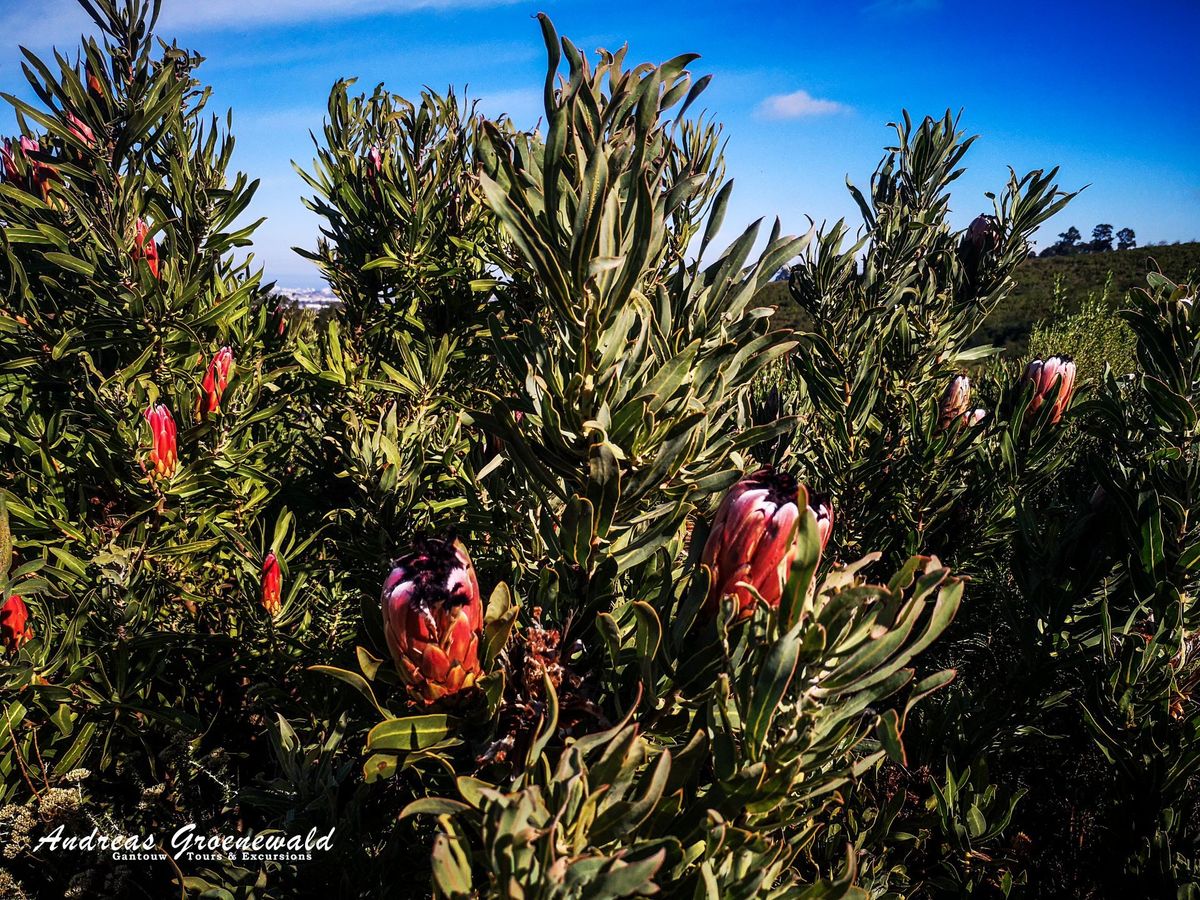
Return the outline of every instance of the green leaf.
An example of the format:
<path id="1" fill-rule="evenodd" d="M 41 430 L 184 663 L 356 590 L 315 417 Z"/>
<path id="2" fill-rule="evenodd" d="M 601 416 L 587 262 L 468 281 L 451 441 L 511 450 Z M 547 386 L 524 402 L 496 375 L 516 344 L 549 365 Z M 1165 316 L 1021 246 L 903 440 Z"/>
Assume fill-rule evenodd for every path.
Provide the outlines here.
<path id="1" fill-rule="evenodd" d="M 399 821 L 415 815 L 451 815 L 467 811 L 472 807 L 460 801 L 445 798 L 425 797 L 412 801 L 403 808 L 398 817 Z"/>
<path id="2" fill-rule="evenodd" d="M 309 666 L 310 671 L 320 672 L 338 679 L 352 686 L 364 696 L 381 715 L 391 719 L 391 713 L 378 703 L 370 683 L 358 673 L 336 667 L 324 665 Z"/>
<path id="3" fill-rule="evenodd" d="M 753 689 L 744 722 L 747 744 L 752 759 L 756 758 L 764 743 L 769 726 L 795 674 L 800 648 L 800 624 L 798 623 L 776 641 L 763 662 Z"/>
<path id="4" fill-rule="evenodd" d="M 367 750 L 391 750 L 414 751 L 430 748 L 457 733 L 458 719 L 444 714 L 427 714 L 397 718 L 392 718 L 373 727 L 367 736 Z"/>
<path id="5" fill-rule="evenodd" d="M 520 604 L 514 602 L 508 586 L 501 581 L 496 586 L 489 598 L 484 621 L 484 671 L 490 671 L 495 661 L 506 645 L 520 609 Z"/>

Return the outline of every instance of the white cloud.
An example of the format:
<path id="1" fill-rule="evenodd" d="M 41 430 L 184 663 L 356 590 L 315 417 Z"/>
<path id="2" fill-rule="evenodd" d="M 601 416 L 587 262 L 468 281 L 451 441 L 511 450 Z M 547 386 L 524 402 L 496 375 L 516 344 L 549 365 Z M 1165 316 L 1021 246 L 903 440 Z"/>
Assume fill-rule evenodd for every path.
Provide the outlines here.
<path id="1" fill-rule="evenodd" d="M 757 112 L 760 116 L 770 119 L 790 119 L 819 116 L 849 111 L 849 107 L 839 102 L 814 97 L 804 90 L 798 90 L 790 93 L 769 96 L 759 104 Z"/>

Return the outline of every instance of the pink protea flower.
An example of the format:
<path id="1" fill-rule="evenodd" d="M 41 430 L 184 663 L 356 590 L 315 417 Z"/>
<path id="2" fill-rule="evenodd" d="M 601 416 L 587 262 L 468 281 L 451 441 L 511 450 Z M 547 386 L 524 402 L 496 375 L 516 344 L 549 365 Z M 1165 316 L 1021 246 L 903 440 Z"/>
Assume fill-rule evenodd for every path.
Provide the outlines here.
<path id="1" fill-rule="evenodd" d="M 418 542 L 395 562 L 383 585 L 382 608 L 385 639 L 398 671 L 412 696 L 429 703 L 471 687 L 483 675 L 478 652 L 483 626 L 483 607 L 475 571 L 466 549 L 460 541 L 428 539 Z"/>
<path id="2" fill-rule="evenodd" d="M 68 132 L 82 143 L 88 146 L 92 146 L 95 142 L 95 137 L 91 128 L 79 118 L 72 113 L 68 112 L 66 116 L 68 123 Z"/>
<path id="3" fill-rule="evenodd" d="M 207 412 L 211 413 L 219 410 L 221 397 L 229 382 L 234 365 L 232 350 L 227 346 L 221 348 L 214 356 L 210 362 L 202 387 L 207 397 Z"/>
<path id="4" fill-rule="evenodd" d="M 151 442 L 150 458 L 155 474 L 161 477 L 170 477 L 175 471 L 178 459 L 176 433 L 176 424 L 170 411 L 165 405 L 160 403 L 147 408 L 144 415 L 151 429 Z"/>
<path id="5" fill-rule="evenodd" d="M 139 219 L 136 225 L 135 242 L 131 253 L 133 260 L 145 259 L 152 274 L 155 278 L 160 278 L 158 245 L 150 236 L 149 228 L 144 220 Z"/>
<path id="6" fill-rule="evenodd" d="M 8 597 L 0 608 L 0 644 L 7 652 L 16 653 L 24 643 L 33 638 L 33 632 L 29 622 L 29 614 L 28 607 L 20 596 L 14 594 Z"/>
<path id="7" fill-rule="evenodd" d="M 369 178 L 374 179 L 382 172 L 383 160 L 381 149 L 377 146 L 372 146 L 367 156 L 366 173 Z"/>
<path id="8" fill-rule="evenodd" d="M 964 239 L 977 253 L 982 254 L 991 252 L 999 245 L 1000 239 L 999 227 L 994 217 L 986 214 L 981 214 L 974 219 L 968 227 Z"/>
<path id="9" fill-rule="evenodd" d="M 982 423 L 988 415 L 987 410 L 981 408 L 977 408 L 963 413 L 961 419 L 962 423 L 968 427 L 974 427 Z"/>
<path id="10" fill-rule="evenodd" d="M 709 614 L 715 613 L 722 597 L 732 595 L 737 599 L 740 618 L 752 614 L 755 601 L 751 588 L 771 607 L 778 605 L 796 550 L 796 527 L 800 514 L 798 482 L 792 476 L 767 467 L 748 475 L 732 487 L 720 504 L 700 560 L 711 572 L 711 583 L 704 607 Z M 822 541 L 827 539 L 829 525 L 833 522 L 827 515 L 828 524 Z"/>
<path id="11" fill-rule="evenodd" d="M 281 608 L 282 588 L 282 574 L 280 565 L 274 551 L 270 551 L 265 558 L 262 568 L 261 587 L 261 602 L 264 609 L 270 616 L 275 616 Z"/>
<path id="12" fill-rule="evenodd" d="M 1049 417 L 1050 425 L 1059 423 L 1071 400 L 1075 389 L 1076 367 L 1072 359 L 1066 355 L 1049 357 L 1045 360 L 1035 359 L 1029 363 L 1022 377 L 1022 382 L 1032 390 L 1032 396 L 1028 408 L 1028 414 L 1032 416 L 1037 413 L 1048 400 L 1056 383 L 1059 387 Z"/>
<path id="13" fill-rule="evenodd" d="M 28 166 L 28 189 L 39 193 L 44 201 L 49 200 L 50 183 L 59 172 L 54 166 L 37 159 L 33 155 L 40 152 L 39 142 L 27 136 L 21 136 L 18 142 L 18 147 Z M 21 174 L 16 163 L 12 141 L 5 139 L 3 148 L 0 152 L 5 181 L 14 184 L 19 183 Z"/>
<path id="14" fill-rule="evenodd" d="M 2 163 L 3 174 L 5 182 L 10 183 L 16 183 L 19 178 L 20 174 L 13 155 L 13 146 L 11 140 L 6 138 L 0 151 L 0 163 Z"/>
<path id="15" fill-rule="evenodd" d="M 968 414 L 972 390 L 970 381 L 968 377 L 960 374 L 954 377 L 948 385 L 941 398 L 939 409 L 939 428 L 944 429 L 948 427 L 957 420 L 962 420 L 964 416 Z"/>
<path id="16" fill-rule="evenodd" d="M 827 546 L 831 536 L 834 523 L 834 513 L 831 501 L 827 498 L 819 498 L 813 497 L 810 501 L 810 506 L 816 517 L 821 554 L 823 554 Z"/>

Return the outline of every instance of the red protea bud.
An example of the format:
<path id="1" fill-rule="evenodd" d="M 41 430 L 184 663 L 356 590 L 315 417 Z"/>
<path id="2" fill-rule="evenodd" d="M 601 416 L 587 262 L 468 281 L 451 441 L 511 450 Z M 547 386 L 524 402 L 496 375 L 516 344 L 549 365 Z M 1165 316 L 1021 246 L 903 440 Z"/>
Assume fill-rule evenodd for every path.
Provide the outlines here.
<path id="1" fill-rule="evenodd" d="M 20 596 L 11 594 L 0 608 L 0 644 L 7 652 L 16 653 L 25 642 L 33 638 L 33 631 L 29 624 L 29 612 L 27 606 Z"/>
<path id="2" fill-rule="evenodd" d="M 373 180 L 382 172 L 383 161 L 382 152 L 378 146 L 372 146 L 368 154 L 366 164 L 366 171 L 367 177 Z"/>
<path id="3" fill-rule="evenodd" d="M 102 83 L 99 77 L 89 64 L 85 66 L 85 76 L 88 89 L 92 96 L 98 99 L 102 97 L 104 92 Z"/>
<path id="4" fill-rule="evenodd" d="M 219 410 L 221 397 L 229 382 L 234 365 L 232 350 L 226 346 L 218 351 L 210 362 L 203 384 L 203 390 L 208 398 L 207 412 L 211 413 Z"/>
<path id="5" fill-rule="evenodd" d="M 795 530 L 800 513 L 798 484 L 793 477 L 767 467 L 759 470 L 741 480 L 729 490 L 718 509 L 701 558 L 702 563 L 710 569 L 712 579 L 705 605 L 706 612 L 715 613 L 722 597 L 732 595 L 737 599 L 740 618 L 752 614 L 755 599 L 751 587 L 772 607 L 778 606 L 796 549 Z"/>
<path id="6" fill-rule="evenodd" d="M 987 410 L 981 408 L 977 408 L 963 413 L 961 419 L 962 423 L 968 427 L 974 427 L 983 422 L 987 415 Z"/>
<path id="7" fill-rule="evenodd" d="M 139 219 L 136 225 L 135 242 L 131 254 L 134 261 L 144 258 L 153 276 L 159 279 L 159 257 L 157 244 L 151 237 L 145 220 Z"/>
<path id="8" fill-rule="evenodd" d="M 939 410 L 939 428 L 944 429 L 950 426 L 954 422 L 961 419 L 969 413 L 969 405 L 972 391 L 969 377 L 960 374 L 954 377 L 948 385 L 941 398 Z"/>
<path id="9" fill-rule="evenodd" d="M 263 607 L 269 615 L 275 616 L 281 608 L 282 586 L 282 574 L 279 562 L 274 551 L 270 551 L 265 558 L 262 569 L 261 588 L 261 602 Z"/>
<path id="10" fill-rule="evenodd" d="M 834 522 L 834 513 L 830 499 L 813 497 L 810 501 L 810 507 L 813 511 L 816 518 L 821 553 L 823 554 L 828 544 L 831 535 Z"/>
<path id="11" fill-rule="evenodd" d="M 460 541 L 430 539 L 417 542 L 409 551 L 395 561 L 383 587 L 382 606 L 385 639 L 400 675 L 415 698 L 430 702 L 472 686 L 482 674 L 479 658 L 479 642 L 483 627 L 483 608 L 475 572 L 466 549 Z"/>
<path id="12" fill-rule="evenodd" d="M 150 460 L 157 475 L 168 477 L 174 473 L 178 461 L 176 435 L 176 424 L 170 411 L 163 403 L 146 408 L 144 416 L 150 426 L 152 442 L 150 453 Z"/>
<path id="13" fill-rule="evenodd" d="M 278 336 L 283 336 L 285 332 L 287 321 L 286 316 L 287 306 L 283 303 L 279 303 L 275 307 L 271 314 L 271 318 L 267 328 L 273 328 Z"/>
<path id="14" fill-rule="evenodd" d="M 1069 356 L 1051 356 L 1045 360 L 1035 359 L 1029 363 L 1021 381 L 1033 391 L 1027 412 L 1032 415 L 1038 412 L 1051 395 L 1055 385 L 1059 385 L 1049 417 L 1049 423 L 1054 424 L 1059 423 L 1072 398 L 1075 386 L 1076 366 Z"/>
<path id="15" fill-rule="evenodd" d="M 91 128 L 79 118 L 72 113 L 68 112 L 66 117 L 68 122 L 68 132 L 86 146 L 92 146 L 95 142 L 95 137 Z"/>

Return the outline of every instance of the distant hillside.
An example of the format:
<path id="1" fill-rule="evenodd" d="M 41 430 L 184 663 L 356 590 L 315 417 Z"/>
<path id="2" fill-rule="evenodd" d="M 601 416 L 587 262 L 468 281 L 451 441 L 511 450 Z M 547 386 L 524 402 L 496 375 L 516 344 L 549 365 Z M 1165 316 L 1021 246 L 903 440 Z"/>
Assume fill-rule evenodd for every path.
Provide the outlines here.
<path id="1" fill-rule="evenodd" d="M 1102 293 L 1110 271 L 1113 279 L 1109 301 L 1115 308 L 1130 289 L 1143 286 L 1153 259 L 1165 274 L 1177 281 L 1186 280 L 1191 275 L 1200 274 L 1200 241 L 1164 246 L 1151 246 L 1122 251 L 1061 257 L 1031 258 L 1022 263 L 1016 272 L 1017 287 L 993 313 L 977 335 L 978 341 L 1004 345 L 1013 353 L 1023 353 L 1034 323 L 1074 312 L 1089 295 Z M 785 282 L 773 282 L 759 293 L 760 303 L 779 306 L 784 322 L 800 325 L 801 314 L 789 297 Z M 1062 281 L 1063 302 L 1060 309 L 1054 309 L 1055 283 L 1060 277 Z"/>
<path id="2" fill-rule="evenodd" d="M 1061 257 L 1031 258 L 1022 263 L 1016 274 L 1017 287 L 991 315 L 979 335 L 980 339 L 1015 350 L 1023 350 L 1033 324 L 1065 312 L 1074 312 L 1089 295 L 1102 293 L 1110 271 L 1113 279 L 1108 301 L 1115 307 L 1121 304 L 1129 290 L 1145 286 L 1147 273 L 1155 261 L 1163 273 L 1177 281 L 1187 280 L 1192 273 L 1200 273 L 1200 241 L 1173 245 L 1141 247 L 1129 250 Z M 1063 310 L 1054 310 L 1055 282 L 1061 278 Z"/>

